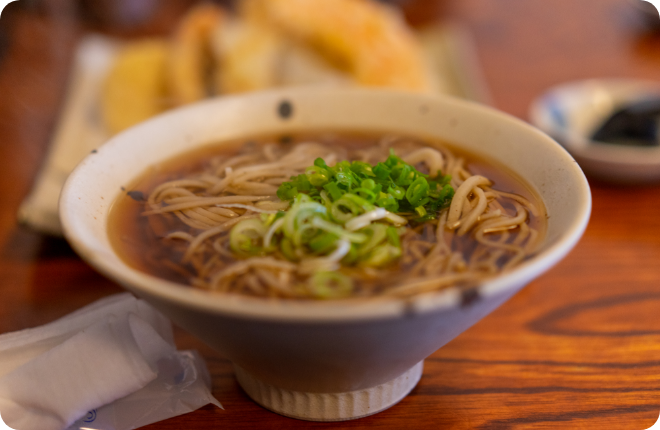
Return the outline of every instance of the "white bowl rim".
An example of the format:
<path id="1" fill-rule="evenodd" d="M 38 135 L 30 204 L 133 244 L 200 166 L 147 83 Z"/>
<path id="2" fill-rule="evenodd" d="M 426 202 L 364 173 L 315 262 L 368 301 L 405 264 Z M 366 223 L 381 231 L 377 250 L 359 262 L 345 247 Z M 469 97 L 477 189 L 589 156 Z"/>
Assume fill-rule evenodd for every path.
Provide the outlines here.
<path id="1" fill-rule="evenodd" d="M 465 305 L 463 293 L 457 288 L 448 288 L 437 292 L 418 295 L 411 298 L 380 298 L 315 301 L 276 300 L 229 294 L 216 293 L 184 286 L 143 273 L 125 264 L 120 272 L 97 255 L 85 238 L 80 236 L 75 221 L 75 186 L 89 173 L 91 158 L 97 159 L 122 140 L 121 136 L 159 121 L 167 121 L 168 117 L 184 111 L 198 109 L 208 103 L 224 103 L 236 98 L 285 97 L 300 92 L 321 94 L 325 91 L 361 94 L 378 94 L 389 93 L 401 97 L 415 97 L 419 100 L 435 101 L 443 100 L 493 116 L 516 127 L 524 127 L 562 152 L 566 160 L 566 168 L 576 171 L 582 181 L 577 185 L 583 198 L 577 211 L 578 215 L 560 238 L 535 256 L 508 272 L 486 281 L 477 287 L 481 299 L 502 295 L 509 295 L 559 262 L 577 243 L 586 229 L 591 211 L 591 196 L 587 180 L 577 164 L 564 148 L 544 133 L 518 118 L 484 105 L 452 97 L 435 95 L 423 95 L 394 90 L 359 88 L 339 89 L 286 88 L 219 98 L 172 110 L 148 120 L 114 137 L 96 151 L 93 157 L 89 156 L 78 165 L 70 175 L 60 195 L 60 217 L 64 234 L 76 252 L 95 269 L 107 277 L 118 282 L 137 295 L 147 295 L 164 302 L 173 302 L 202 312 L 218 313 L 235 318 L 269 320 L 276 322 L 301 322 L 316 323 L 357 321 L 387 319 L 448 310 Z"/>

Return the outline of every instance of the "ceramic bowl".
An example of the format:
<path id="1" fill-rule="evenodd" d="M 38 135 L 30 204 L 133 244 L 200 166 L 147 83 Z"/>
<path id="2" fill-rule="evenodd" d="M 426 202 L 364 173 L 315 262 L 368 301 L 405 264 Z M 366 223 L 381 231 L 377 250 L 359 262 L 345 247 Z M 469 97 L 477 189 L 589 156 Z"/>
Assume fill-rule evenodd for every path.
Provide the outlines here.
<path id="1" fill-rule="evenodd" d="M 326 421 L 352 419 L 372 414 L 394 405 L 414 387 L 422 373 L 423 360 L 506 301 L 522 287 L 561 260 L 578 241 L 587 224 L 591 206 L 590 190 L 581 170 L 568 153 L 552 139 L 522 121 L 492 109 L 456 99 L 380 90 L 354 89 L 289 89 L 216 99 L 169 112 L 119 134 L 87 158 L 71 174 L 61 195 L 60 214 L 66 237 L 81 257 L 102 273 L 157 308 L 174 321 L 233 361 L 239 383 L 256 402 L 280 414 L 308 420 Z M 547 233 L 541 252 L 514 270 L 486 282 L 467 294 L 453 288 L 408 299 L 387 299 L 304 302 L 270 300 L 213 293 L 182 286 L 141 273 L 125 264 L 111 248 L 107 231 L 108 212 L 123 188 L 150 165 L 204 145 L 250 135 L 320 129 L 379 131 L 438 137 L 506 166 L 526 180 L 543 199 L 549 216 Z"/>
<path id="2" fill-rule="evenodd" d="M 634 184 L 655 182 L 660 181 L 660 146 L 652 146 L 646 147 L 611 144 L 594 141 L 590 137 L 603 122 L 618 109 L 627 104 L 653 97 L 660 97 L 660 81 L 651 81 L 621 78 L 613 79 L 591 79 L 565 83 L 549 89 L 531 104 L 529 116 L 531 123 L 557 140 L 572 154 L 587 174 L 591 177 L 613 183 Z"/>

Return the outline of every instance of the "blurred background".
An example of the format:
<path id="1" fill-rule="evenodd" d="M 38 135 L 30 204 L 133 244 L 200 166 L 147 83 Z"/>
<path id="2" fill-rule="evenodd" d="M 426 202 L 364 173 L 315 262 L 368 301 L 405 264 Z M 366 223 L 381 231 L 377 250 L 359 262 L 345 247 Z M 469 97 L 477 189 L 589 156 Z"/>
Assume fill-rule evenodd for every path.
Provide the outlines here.
<path id="1" fill-rule="evenodd" d="M 0 332 L 18 329 L 30 324 L 46 322 L 64 310 L 50 305 L 49 300 L 74 292 L 64 306 L 72 309 L 117 288 L 79 262 L 65 243 L 40 223 L 27 226 L 16 221 L 21 205 L 38 185 L 39 172 L 47 167 L 49 152 L 57 138 L 66 140 L 60 152 L 74 154 L 73 163 L 81 147 L 85 155 L 90 148 L 81 136 L 63 129 L 68 115 L 81 117 L 68 120 L 79 126 L 93 122 L 88 111 L 71 108 L 72 93 L 84 80 L 76 71 L 81 65 L 81 44 L 91 36 L 126 44 L 145 38 L 171 38 L 185 16 L 201 2 L 192 0 L 20 0 L 10 3 L 2 12 L 0 24 L 0 188 L 3 192 L 0 216 L 1 273 L 17 287 L 2 286 L 26 306 L 0 312 Z M 516 0 L 399 0 L 386 3 L 400 11 L 408 26 L 417 34 L 431 28 L 440 31 L 428 46 L 438 60 L 455 73 L 446 80 L 463 80 L 455 95 L 476 99 L 527 121 L 531 102 L 553 86 L 575 80 L 612 77 L 660 80 L 660 20 L 653 6 L 640 0 L 564 0 L 542 1 Z M 213 3 L 231 12 L 237 6 L 235 2 L 220 1 Z M 57 190 L 47 188 L 41 192 L 51 197 L 49 204 L 56 202 Z M 56 171 L 54 182 L 65 180 L 66 171 Z M 0 310 L 13 301 L 0 301 Z M 93 145 L 106 136 L 95 135 Z M 602 193 L 617 193 L 607 186 Z M 89 282 L 97 283 L 93 290 L 86 287 Z M 600 204 L 596 188 L 596 208 Z"/>
<path id="2" fill-rule="evenodd" d="M 110 135 L 102 126 L 102 87 L 121 47 L 146 38 L 171 41 L 187 14 L 201 3 L 194 0 L 20 0 L 9 3 L 0 16 L 0 191 L 0 333 L 43 324 L 120 289 L 81 262 L 58 233 L 55 209 L 58 187 L 75 161 Z M 434 90 L 484 103 L 529 122 L 531 104 L 556 85 L 593 78 L 627 78 L 660 83 L 660 17 L 653 6 L 641 0 L 400 0 L 383 2 L 400 11 L 406 26 L 421 42 L 425 56 L 433 66 Z M 563 308 L 556 294 L 576 303 L 607 297 L 616 302 L 621 295 L 639 293 L 638 307 L 591 319 L 596 331 L 613 326 L 627 329 L 609 338 L 611 343 L 595 343 L 602 354 L 593 359 L 621 377 L 639 377 L 638 384 L 626 391 L 614 381 L 595 403 L 624 390 L 629 397 L 620 422 L 627 428 L 647 428 L 657 416 L 657 388 L 637 389 L 658 376 L 657 336 L 660 332 L 656 317 L 660 298 L 657 292 L 660 224 L 656 220 L 657 182 L 622 187 L 589 175 L 594 201 L 593 217 L 583 240 L 567 259 L 493 315 L 486 325 L 480 324 L 440 351 L 438 357 L 455 357 L 426 368 L 431 374 L 449 366 L 460 376 L 465 357 L 477 358 L 480 348 L 493 355 L 512 353 L 538 364 L 556 352 L 556 362 L 566 362 L 566 373 L 574 372 L 582 335 L 562 339 L 537 333 L 538 342 L 516 344 L 511 350 L 501 349 L 491 340 L 503 331 L 528 336 L 532 326 L 511 316 L 519 309 L 548 309 L 553 302 L 559 315 L 573 317 L 577 308 Z M 181 348 L 201 348 L 211 361 L 216 396 L 226 405 L 251 408 L 230 378 L 230 365 L 183 333 L 177 333 Z M 561 408 L 577 410 L 570 419 L 588 420 L 587 406 L 559 395 L 553 398 Z M 506 417 L 533 416 L 521 399 L 508 406 L 497 400 Z M 422 387 L 410 401 L 431 409 L 435 395 Z M 644 372 L 633 363 L 615 364 L 635 354 L 646 357 Z M 616 413 L 593 413 L 602 419 L 582 428 L 599 428 Z M 233 1 L 215 1 L 231 15 L 239 6 Z M 568 331 L 589 325 L 586 318 L 565 324 Z M 457 393 L 441 383 L 434 393 L 450 396 Z M 596 371 L 594 378 L 577 382 L 574 387 L 583 387 L 602 377 Z M 517 385 L 520 368 L 514 367 L 509 376 Z M 460 411 L 468 416 L 473 407 L 461 402 Z M 507 375 L 501 368 L 486 370 L 491 375 Z M 541 401 L 531 389 L 528 400 Z M 634 415 L 636 427 L 630 425 L 629 413 Z M 450 421 L 451 411 L 439 417 Z M 476 391 L 475 404 L 483 400 Z M 598 302 L 601 309 L 612 303 Z"/>
<path id="3" fill-rule="evenodd" d="M 0 220 L 0 246 L 4 273 L 18 285 L 28 283 L 32 288 L 12 290 L 27 306 L 14 312 L 0 312 L 0 332 L 22 328 L 30 322 L 46 322 L 63 310 L 46 306 L 48 300 L 68 291 L 75 293 L 65 307 L 72 308 L 115 289 L 77 261 L 65 242 L 51 236 L 52 230 L 18 224 L 17 217 L 21 204 L 36 186 L 40 170 L 46 167 L 49 151 L 62 128 L 71 94 L 82 78 L 75 73 L 82 42 L 91 35 L 127 43 L 147 37 L 170 38 L 186 14 L 201 2 L 193 0 L 20 0 L 9 3 L 0 17 L 0 186 L 3 192 Z M 430 28 L 451 29 L 433 46 L 443 45 L 442 59 L 463 78 L 463 93 L 527 121 L 530 103 L 551 87 L 564 82 L 593 78 L 619 77 L 660 80 L 660 20 L 653 6 L 640 0 L 564 0 L 542 1 L 516 0 L 400 0 L 387 3 L 399 9 L 414 32 Z M 81 147 L 85 155 L 90 148 L 78 135 L 68 132 L 64 152 L 74 154 Z M 236 2 L 224 1 L 214 3 L 230 11 L 236 8 Z M 57 190 L 45 189 L 51 204 L 56 202 Z M 103 286 L 91 290 L 84 286 L 91 281 Z M 66 172 L 56 172 L 55 182 L 64 180 Z M 73 115 L 89 115 L 73 109 Z M 34 298 L 24 297 L 30 291 L 36 294 Z"/>

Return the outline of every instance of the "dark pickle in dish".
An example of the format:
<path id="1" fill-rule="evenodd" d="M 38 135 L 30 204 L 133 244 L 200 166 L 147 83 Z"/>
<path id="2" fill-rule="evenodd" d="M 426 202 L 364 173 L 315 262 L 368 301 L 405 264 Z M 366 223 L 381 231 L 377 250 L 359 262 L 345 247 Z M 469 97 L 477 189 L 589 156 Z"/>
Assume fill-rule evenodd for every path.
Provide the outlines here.
<path id="1" fill-rule="evenodd" d="M 628 146 L 660 146 L 660 135 L 659 131 L 660 123 L 660 97 L 649 97 L 621 107 L 605 120 L 601 126 L 593 133 L 592 138 L 596 142 L 601 143 L 614 144 Z"/>

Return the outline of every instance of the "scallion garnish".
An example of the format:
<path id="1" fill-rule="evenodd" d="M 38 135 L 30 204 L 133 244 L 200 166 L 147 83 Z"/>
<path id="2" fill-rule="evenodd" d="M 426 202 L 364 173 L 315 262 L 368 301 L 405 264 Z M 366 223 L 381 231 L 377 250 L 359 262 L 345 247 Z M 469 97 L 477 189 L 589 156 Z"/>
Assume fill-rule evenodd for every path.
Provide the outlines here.
<path id="1" fill-rule="evenodd" d="M 454 193 L 449 176 L 444 176 L 439 172 L 434 178 L 422 173 L 391 151 L 388 159 L 373 166 L 363 161 L 340 161 L 331 167 L 320 157 L 302 174 L 291 177 L 289 181 L 282 183 L 277 192 L 279 199 L 293 202 L 287 211 L 274 214 L 262 214 L 259 219 L 245 220 L 235 225 L 230 234 L 230 245 L 233 251 L 243 256 L 276 253 L 291 261 L 299 262 L 306 273 L 314 273 L 307 286 L 313 296 L 320 298 L 344 296 L 353 288 L 349 279 L 336 271 L 341 264 L 345 265 L 377 267 L 386 265 L 402 256 L 400 236 L 409 220 L 424 221 L 435 218 L 441 210 L 450 204 Z"/>
<path id="2" fill-rule="evenodd" d="M 451 177 L 439 173 L 433 178 L 419 171 L 413 166 L 405 162 L 391 150 L 386 162 L 380 162 L 373 166 L 363 161 L 341 161 L 330 168 L 322 158 L 315 159 L 314 166 L 309 167 L 304 174 L 292 177 L 289 181 L 282 183 L 277 192 L 278 197 L 283 200 L 291 200 L 299 193 L 308 194 L 314 201 L 325 203 L 319 194 L 324 190 L 334 206 L 334 210 L 329 207 L 330 213 L 336 222 L 344 223 L 347 219 L 366 211 L 373 210 L 373 206 L 381 207 L 391 212 L 416 214 L 426 220 L 435 218 L 440 210 L 448 206 L 453 196 L 454 190 L 449 184 Z M 345 214 L 350 214 L 349 218 L 339 213 L 338 209 Z"/>

